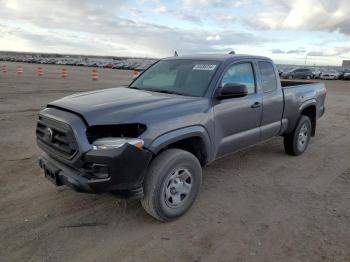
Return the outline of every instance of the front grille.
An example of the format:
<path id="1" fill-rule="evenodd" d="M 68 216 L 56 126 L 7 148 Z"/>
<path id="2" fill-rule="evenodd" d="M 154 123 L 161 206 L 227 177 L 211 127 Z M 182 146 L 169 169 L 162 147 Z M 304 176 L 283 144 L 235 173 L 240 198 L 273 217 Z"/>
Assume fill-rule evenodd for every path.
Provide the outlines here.
<path id="1" fill-rule="evenodd" d="M 78 146 L 76 142 L 72 128 L 67 124 L 47 117 L 39 116 L 36 131 L 36 135 L 38 142 L 41 146 L 44 151 L 49 151 L 48 153 L 58 154 L 62 157 L 69 159 L 74 157 L 78 151 Z"/>

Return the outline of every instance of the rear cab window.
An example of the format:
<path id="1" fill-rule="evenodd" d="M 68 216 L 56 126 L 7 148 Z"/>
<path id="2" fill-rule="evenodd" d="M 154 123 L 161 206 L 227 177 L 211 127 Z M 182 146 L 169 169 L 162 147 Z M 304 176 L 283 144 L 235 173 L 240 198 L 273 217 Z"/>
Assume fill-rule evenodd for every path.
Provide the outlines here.
<path id="1" fill-rule="evenodd" d="M 275 91 L 277 88 L 277 79 L 273 64 L 271 62 L 265 61 L 258 61 L 258 69 L 260 73 L 261 82 L 262 88 L 264 93 L 271 92 Z"/>

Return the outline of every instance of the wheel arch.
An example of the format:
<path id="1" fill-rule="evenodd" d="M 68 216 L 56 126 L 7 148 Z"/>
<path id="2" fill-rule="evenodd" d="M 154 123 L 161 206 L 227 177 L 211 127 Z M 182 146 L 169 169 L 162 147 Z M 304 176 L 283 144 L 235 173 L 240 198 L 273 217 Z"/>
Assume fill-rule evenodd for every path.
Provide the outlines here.
<path id="1" fill-rule="evenodd" d="M 317 111 L 316 106 L 316 102 L 315 100 L 311 100 L 309 101 L 308 101 L 301 106 L 299 110 L 300 112 L 300 116 L 304 115 L 309 117 L 311 121 L 311 136 L 315 136 L 316 130 L 316 117 L 317 119 L 316 113 Z"/>
<path id="2" fill-rule="evenodd" d="M 155 156 L 156 155 L 165 150 L 171 148 L 175 148 L 182 149 L 189 152 L 193 154 L 197 157 L 203 167 L 205 165 L 210 161 L 211 157 L 210 153 L 211 151 L 211 145 L 210 138 L 206 129 L 202 126 L 191 126 L 171 131 L 156 138 L 150 145 L 149 150 L 153 152 Z"/>

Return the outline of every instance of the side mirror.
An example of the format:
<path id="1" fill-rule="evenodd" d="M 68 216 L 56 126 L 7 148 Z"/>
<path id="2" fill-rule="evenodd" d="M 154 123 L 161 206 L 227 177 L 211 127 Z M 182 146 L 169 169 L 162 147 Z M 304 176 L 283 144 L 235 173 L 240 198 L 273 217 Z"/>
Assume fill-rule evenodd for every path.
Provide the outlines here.
<path id="1" fill-rule="evenodd" d="M 233 83 L 227 83 L 222 87 L 218 89 L 216 94 L 216 98 L 221 99 L 230 98 L 234 98 L 243 97 L 248 95 L 248 90 L 247 86 L 243 84 Z"/>

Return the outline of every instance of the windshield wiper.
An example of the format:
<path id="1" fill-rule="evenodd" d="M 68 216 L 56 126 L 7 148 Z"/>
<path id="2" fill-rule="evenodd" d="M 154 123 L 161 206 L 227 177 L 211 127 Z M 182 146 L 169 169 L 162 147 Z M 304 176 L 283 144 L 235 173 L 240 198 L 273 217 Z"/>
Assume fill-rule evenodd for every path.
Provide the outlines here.
<path id="1" fill-rule="evenodd" d="M 161 93 L 172 94 L 180 95 L 184 96 L 184 94 L 174 91 L 165 90 L 157 89 L 147 89 L 147 91 L 157 92 Z"/>
<path id="2" fill-rule="evenodd" d="M 134 86 L 128 86 L 128 88 L 140 90 L 155 92 L 163 93 L 172 94 L 180 95 L 185 96 L 184 94 L 174 91 L 165 90 L 159 89 L 145 89 Z"/>
<path id="3" fill-rule="evenodd" d="M 139 90 L 141 89 L 135 86 L 128 86 L 127 88 L 135 89 Z"/>

